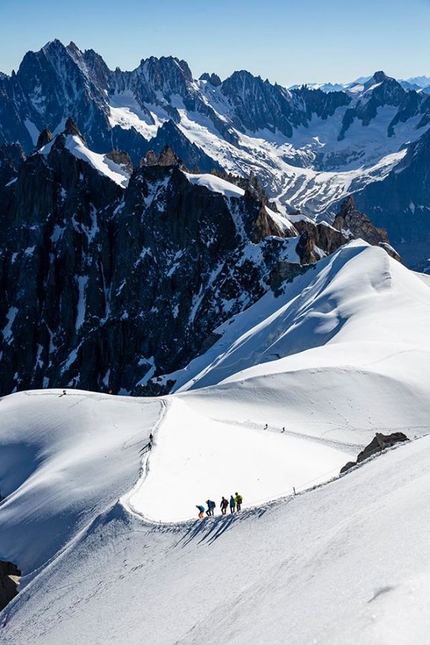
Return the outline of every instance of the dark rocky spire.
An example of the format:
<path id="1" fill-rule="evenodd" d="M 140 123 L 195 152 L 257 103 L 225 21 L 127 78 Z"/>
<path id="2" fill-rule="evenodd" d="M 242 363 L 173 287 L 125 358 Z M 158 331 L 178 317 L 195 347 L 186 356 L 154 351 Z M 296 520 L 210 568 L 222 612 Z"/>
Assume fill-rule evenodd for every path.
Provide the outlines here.
<path id="1" fill-rule="evenodd" d="M 37 146 L 36 146 L 38 150 L 40 149 L 49 143 L 53 138 L 53 136 L 49 128 L 45 128 L 40 134 L 37 141 Z"/>

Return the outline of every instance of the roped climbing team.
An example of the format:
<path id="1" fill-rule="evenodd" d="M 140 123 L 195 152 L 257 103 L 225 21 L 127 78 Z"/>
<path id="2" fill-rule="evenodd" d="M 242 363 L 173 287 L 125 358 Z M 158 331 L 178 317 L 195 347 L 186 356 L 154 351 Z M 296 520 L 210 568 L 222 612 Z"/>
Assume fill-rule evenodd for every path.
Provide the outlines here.
<path id="1" fill-rule="evenodd" d="M 223 496 L 219 505 L 221 510 L 222 515 L 225 515 L 229 506 L 230 510 L 230 513 L 238 512 L 242 510 L 241 509 L 243 499 L 241 495 L 237 491 L 234 496 L 232 494 L 229 501 Z M 206 501 L 207 509 L 202 505 L 195 505 L 199 512 L 197 516 L 201 519 L 205 518 L 204 517 L 204 512 L 208 516 L 214 516 L 214 512 L 216 507 L 215 501 L 209 499 Z"/>

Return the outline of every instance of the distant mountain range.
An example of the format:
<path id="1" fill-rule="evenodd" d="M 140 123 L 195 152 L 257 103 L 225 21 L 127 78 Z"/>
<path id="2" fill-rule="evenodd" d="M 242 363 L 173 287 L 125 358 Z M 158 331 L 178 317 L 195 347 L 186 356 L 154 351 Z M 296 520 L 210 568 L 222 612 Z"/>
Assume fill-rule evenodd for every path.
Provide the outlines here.
<path id="1" fill-rule="evenodd" d="M 37 52 L 27 52 L 16 74 L 0 76 L 0 144 L 20 144 L 27 155 L 35 149 L 40 134 L 46 127 L 54 134 L 64 131 L 65 120 L 71 115 L 86 138 L 89 148 L 98 153 L 106 153 L 115 148 L 127 152 L 136 167 L 151 150 L 158 154 L 167 143 L 188 167 L 205 172 L 217 169 L 248 177 L 251 173 L 258 176 L 269 197 L 286 213 L 300 213 L 313 220 L 332 221 L 342 200 L 349 194 L 363 194 L 357 201 L 368 206 L 374 225 L 386 227 L 394 244 L 428 241 L 430 234 L 429 220 L 430 192 L 426 173 L 421 170 L 428 165 L 426 135 L 430 122 L 430 96 L 420 90 L 427 77 L 410 78 L 408 87 L 419 84 L 420 89 L 405 89 L 400 82 L 378 71 L 369 79 L 360 79 L 345 89 L 328 92 L 306 86 L 289 89 L 270 83 L 243 70 L 222 81 L 214 72 L 195 80 L 186 62 L 171 57 L 147 58 L 133 71 L 110 70 L 100 56 L 92 50 L 81 52 L 73 42 L 66 47 L 56 39 Z M 386 197 L 395 194 L 386 209 Z"/>
<path id="2" fill-rule="evenodd" d="M 305 85 L 311 89 L 319 89 L 325 92 L 342 91 L 354 93 L 355 89 L 368 81 L 373 77 L 368 76 L 366 77 L 361 77 L 351 82 L 343 83 L 333 83 L 329 82 L 325 83 L 315 83 L 297 84 L 289 86 L 289 89 L 297 89 Z M 405 89 L 409 90 L 422 91 L 426 93 L 430 93 L 430 77 L 424 76 L 419 76 L 406 79 L 398 79 L 399 84 Z"/>

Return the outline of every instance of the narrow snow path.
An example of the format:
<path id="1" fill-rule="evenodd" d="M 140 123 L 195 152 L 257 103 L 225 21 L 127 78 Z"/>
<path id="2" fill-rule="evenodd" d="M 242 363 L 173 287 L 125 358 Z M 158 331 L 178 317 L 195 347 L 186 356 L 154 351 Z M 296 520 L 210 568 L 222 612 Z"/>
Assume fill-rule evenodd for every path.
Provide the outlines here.
<path id="1" fill-rule="evenodd" d="M 143 455 L 140 473 L 138 478 L 133 488 L 119 499 L 119 503 L 130 513 L 140 518 L 144 518 L 144 516 L 135 505 L 134 501 L 145 482 L 150 471 L 150 458 L 156 448 L 157 440 L 160 426 L 165 418 L 168 408 L 168 404 L 165 399 L 160 399 L 161 407 L 160 415 L 152 430 L 153 440 L 151 446 L 148 440 L 148 444 L 144 445 L 140 451 Z"/>

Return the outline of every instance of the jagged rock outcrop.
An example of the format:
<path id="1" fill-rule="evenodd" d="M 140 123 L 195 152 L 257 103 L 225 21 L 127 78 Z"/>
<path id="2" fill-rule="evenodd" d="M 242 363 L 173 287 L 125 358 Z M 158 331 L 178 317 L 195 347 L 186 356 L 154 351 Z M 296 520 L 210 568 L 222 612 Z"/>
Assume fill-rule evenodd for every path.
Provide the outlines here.
<path id="1" fill-rule="evenodd" d="M 300 257 L 301 265 L 314 263 L 326 255 L 332 253 L 338 248 L 352 239 L 362 239 L 372 245 L 380 246 L 392 257 L 400 261 L 400 256 L 391 246 L 385 229 L 375 227 L 366 215 L 356 209 L 353 196 L 348 196 L 342 203 L 332 225 L 326 223 L 316 224 L 308 220 L 300 220 L 295 223 L 295 227 L 300 235 L 296 250 Z"/>
<path id="2" fill-rule="evenodd" d="M 166 145 L 162 150 L 158 158 L 158 165 L 167 167 L 175 165 L 179 163 L 179 159 L 173 151 L 170 146 Z"/>
<path id="3" fill-rule="evenodd" d="M 0 252 L 0 285 L 6 297 L 0 302 L 0 325 L 2 329 L 2 395 L 18 388 L 77 386 L 93 390 L 102 389 L 129 392 L 154 376 L 172 372 L 184 366 L 211 342 L 213 329 L 229 317 L 249 306 L 269 289 L 272 270 L 286 253 L 282 240 L 292 233 L 280 228 L 261 201 L 250 193 L 230 198 L 192 182 L 179 167 L 173 152 L 164 154 L 166 165 L 143 166 L 134 172 L 125 191 L 82 159 L 74 156 L 66 144 L 68 134 L 56 136 L 47 152 L 33 155 L 19 167 L 16 181 L 11 187 L 11 202 Z M 249 248 L 259 244 L 258 254 Z"/>
<path id="4" fill-rule="evenodd" d="M 0 561 L 0 611 L 4 609 L 7 605 L 18 593 L 18 587 L 19 579 L 21 576 L 21 572 L 15 564 L 5 561 Z"/>
<path id="5" fill-rule="evenodd" d="M 49 128 L 45 128 L 40 134 L 38 138 L 36 147 L 38 150 L 40 149 L 52 141 L 53 137 L 53 136 Z"/>
<path id="6" fill-rule="evenodd" d="M 358 211 L 355 205 L 353 196 L 348 196 L 341 205 L 340 211 L 336 216 L 333 222 L 333 227 L 339 231 L 343 231 L 346 238 L 362 238 L 371 245 L 388 244 L 388 240 L 387 233 L 385 229 L 375 227 L 366 215 Z"/>
<path id="7" fill-rule="evenodd" d="M 183 160 L 186 166 L 191 169 L 197 168 L 202 172 L 210 172 L 214 169 L 221 170 L 221 165 L 188 139 L 181 131 L 173 121 L 169 120 L 162 125 L 158 130 L 156 135 L 147 142 L 145 142 L 146 156 L 147 161 L 152 153 L 155 160 L 147 163 L 157 163 L 162 150 L 167 146 L 174 150 L 178 158 Z"/>
<path id="8" fill-rule="evenodd" d="M 149 151 L 144 159 L 141 160 L 141 166 L 162 166 L 166 167 L 170 166 L 179 165 L 181 162 L 179 158 L 175 153 L 169 145 L 165 145 L 158 155 L 152 150 Z"/>
<path id="9" fill-rule="evenodd" d="M 327 224 L 317 224 L 305 220 L 301 220 L 295 223 L 295 227 L 300 234 L 300 238 L 296 247 L 296 251 L 300 258 L 301 264 L 311 264 L 316 262 L 326 255 L 333 252 L 348 241 L 347 237 L 333 227 Z"/>
<path id="10" fill-rule="evenodd" d="M 64 130 L 64 134 L 69 135 L 75 135 L 80 137 L 86 145 L 86 142 L 77 125 L 73 118 L 74 117 L 69 116 L 66 121 Z"/>
<path id="11" fill-rule="evenodd" d="M 386 449 L 391 447 L 399 443 L 402 443 L 410 440 L 403 432 L 395 432 L 388 435 L 385 435 L 381 433 L 376 433 L 374 439 L 358 454 L 356 462 L 348 462 L 340 471 L 341 474 L 345 472 L 354 466 L 379 453 Z"/>
<path id="12" fill-rule="evenodd" d="M 120 151 L 116 148 L 106 154 L 106 158 L 110 159 L 116 163 L 125 167 L 130 174 L 133 172 L 133 165 L 130 157 L 128 153 L 124 151 Z"/>
<path id="13" fill-rule="evenodd" d="M 213 87 L 217 87 L 221 85 L 222 82 L 220 78 L 217 74 L 213 73 L 209 74 L 210 73 L 203 73 L 200 77 L 199 81 L 200 80 L 204 80 L 209 82 Z"/>

